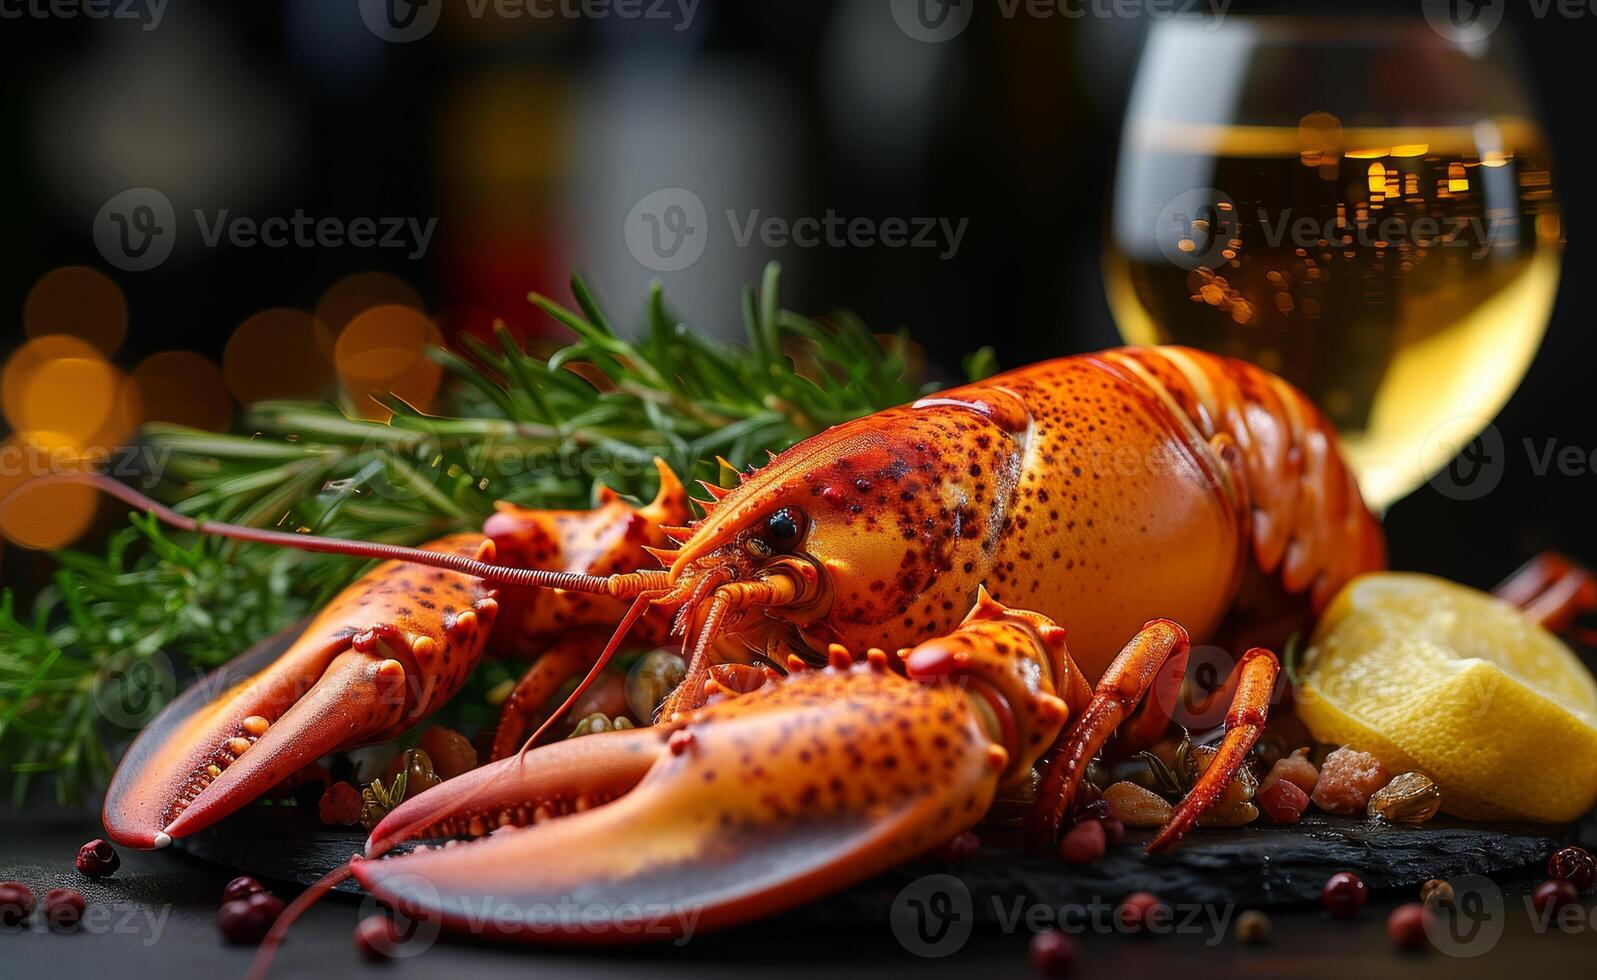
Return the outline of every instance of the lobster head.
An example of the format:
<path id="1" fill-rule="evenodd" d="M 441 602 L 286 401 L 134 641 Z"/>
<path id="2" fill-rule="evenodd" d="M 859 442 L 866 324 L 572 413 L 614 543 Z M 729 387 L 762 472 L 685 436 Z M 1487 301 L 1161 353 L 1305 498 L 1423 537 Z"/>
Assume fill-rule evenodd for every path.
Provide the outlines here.
<path id="1" fill-rule="evenodd" d="M 787 645 L 814 660 L 833 642 L 855 649 L 907 646 L 953 629 L 973 606 L 979 585 L 991 574 L 1005 502 L 1019 481 L 1021 436 L 1029 419 L 1017 398 L 1007 404 L 939 398 L 965 411 L 929 413 L 906 407 L 836 426 L 778 455 L 731 490 L 705 484 L 713 498 L 701 522 L 668 531 L 682 547 L 662 554 L 675 595 L 685 599 L 683 621 L 693 621 L 698 599 L 729 583 L 761 583 L 755 616 L 736 610 L 737 622 L 718 623 L 764 654 Z"/>

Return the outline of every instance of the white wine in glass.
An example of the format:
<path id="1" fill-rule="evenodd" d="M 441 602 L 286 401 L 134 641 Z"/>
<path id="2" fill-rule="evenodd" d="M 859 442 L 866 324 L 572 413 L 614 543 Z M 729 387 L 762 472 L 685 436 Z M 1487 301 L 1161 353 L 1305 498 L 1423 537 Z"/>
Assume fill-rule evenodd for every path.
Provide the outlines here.
<path id="1" fill-rule="evenodd" d="M 1466 49 L 1405 18 L 1332 22 L 1292 18 L 1230 18 L 1220 28 L 1169 20 L 1154 28 L 1143 57 L 1122 144 L 1106 260 L 1107 291 L 1122 335 L 1132 343 L 1179 343 L 1249 360 L 1280 374 L 1310 394 L 1337 425 L 1369 505 L 1382 509 L 1412 491 L 1491 421 L 1523 378 L 1543 337 L 1558 284 L 1563 234 L 1547 146 L 1512 63 L 1493 41 Z"/>

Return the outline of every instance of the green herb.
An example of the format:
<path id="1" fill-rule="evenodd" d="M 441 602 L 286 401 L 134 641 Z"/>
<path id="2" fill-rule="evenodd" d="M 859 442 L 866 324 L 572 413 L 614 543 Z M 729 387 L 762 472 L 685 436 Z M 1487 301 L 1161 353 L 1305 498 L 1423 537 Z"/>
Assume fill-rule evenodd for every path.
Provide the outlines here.
<path id="1" fill-rule="evenodd" d="M 0 750 L 15 799 L 19 801 L 36 773 L 54 772 L 57 797 L 66 802 L 93 790 L 112 763 L 106 743 L 128 737 L 170 698 L 180 684 L 194 680 L 196 670 L 220 664 L 299 616 L 306 608 L 305 600 L 293 595 L 287 570 L 293 556 L 250 548 L 229 557 L 223 543 L 207 539 L 179 545 L 148 518 L 135 517 L 132 526 L 111 535 L 103 556 L 58 553 L 59 570 L 26 616 L 15 609 L 11 592 L 0 593 Z"/>
<path id="2" fill-rule="evenodd" d="M 1196 766 L 1191 754 L 1192 750 L 1190 733 L 1183 729 L 1181 740 L 1176 747 L 1171 765 L 1167 765 L 1156 755 L 1149 751 L 1140 752 L 1137 757 L 1144 760 L 1149 770 L 1149 778 L 1155 791 L 1171 799 L 1182 799 L 1191 789 L 1196 777 Z"/>
<path id="3" fill-rule="evenodd" d="M 431 351 L 452 378 L 439 414 L 427 415 L 389 395 L 381 403 L 393 413 L 389 423 L 360 420 L 353 404 L 274 403 L 257 406 L 238 435 L 215 434 L 160 425 L 145 429 L 162 465 L 160 492 L 183 512 L 220 520 L 407 545 L 479 527 L 499 499 L 537 507 L 588 506 L 599 483 L 642 498 L 654 490 L 653 458 L 660 455 L 684 478 L 725 479 L 721 459 L 740 469 L 838 422 L 910 400 L 923 390 L 908 378 L 905 335 L 881 338 L 847 312 L 819 321 L 779 308 L 779 269 L 772 263 L 744 300 L 746 344 L 717 341 L 677 320 L 657 284 L 650 290 L 640 337 L 630 341 L 617 332 L 581 279 L 573 278 L 574 311 L 536 294 L 530 300 L 574 335 L 575 341 L 544 356 L 523 349 L 501 328 L 494 344 L 471 342 L 465 352 Z M 131 727 L 107 726 L 107 705 L 140 702 L 153 711 L 173 692 L 163 669 L 188 682 L 195 668 L 219 664 L 324 601 L 366 569 L 359 561 L 163 534 L 142 518 L 113 537 L 103 555 L 60 553 L 61 572 L 27 615 L 13 608 L 14 596 L 0 598 L 0 759 L 19 799 L 32 775 L 51 771 L 63 800 L 89 792 L 110 769 L 107 744 L 131 735 Z M 993 369 L 991 350 L 967 358 L 969 372 L 983 376 Z M 482 672 L 487 683 L 509 675 L 496 664 Z"/>

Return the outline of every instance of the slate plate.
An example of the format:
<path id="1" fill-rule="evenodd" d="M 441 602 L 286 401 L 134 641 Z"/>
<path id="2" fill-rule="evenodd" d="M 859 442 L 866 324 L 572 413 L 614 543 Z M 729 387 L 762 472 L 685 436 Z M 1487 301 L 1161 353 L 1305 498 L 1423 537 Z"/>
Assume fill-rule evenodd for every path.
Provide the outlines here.
<path id="1" fill-rule="evenodd" d="M 1316 901 L 1326 877 L 1339 870 L 1356 870 L 1374 889 L 1414 888 L 1429 879 L 1508 871 L 1543 863 L 1554 847 L 1573 842 L 1597 845 L 1597 816 L 1574 827 L 1512 827 L 1439 820 L 1419 829 L 1397 827 L 1374 820 L 1311 814 L 1295 827 L 1260 824 L 1229 830 L 1197 830 L 1175 853 L 1151 859 L 1140 852 L 1153 831 L 1129 831 L 1125 842 L 1092 866 L 1072 869 L 1052 857 L 1026 854 L 1007 847 L 986 846 L 971 862 L 957 868 L 918 861 L 815 904 L 799 914 L 824 920 L 886 920 L 894 897 L 925 874 L 954 873 L 971 892 L 978 921 L 993 920 L 1018 899 L 1057 907 L 1114 900 L 1133 890 L 1149 890 L 1174 903 L 1212 904 L 1235 903 L 1260 909 Z M 309 885 L 361 848 L 365 837 L 359 830 L 322 826 L 312 809 L 287 806 L 254 806 L 175 846 L 200 857 L 261 878 Z M 347 880 L 338 889 L 359 895 L 358 884 Z"/>

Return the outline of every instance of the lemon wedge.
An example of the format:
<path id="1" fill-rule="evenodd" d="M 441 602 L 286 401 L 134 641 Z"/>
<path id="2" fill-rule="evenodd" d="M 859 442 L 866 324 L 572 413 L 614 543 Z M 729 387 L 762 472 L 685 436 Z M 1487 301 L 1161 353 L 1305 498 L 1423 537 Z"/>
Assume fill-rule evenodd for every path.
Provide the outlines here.
<path id="1" fill-rule="evenodd" d="M 1370 752 L 1394 773 L 1413 770 L 1429 774 L 1442 789 L 1442 810 L 1466 819 L 1562 822 L 1576 819 L 1597 803 L 1597 680 L 1566 645 L 1513 606 L 1485 593 L 1429 575 L 1377 572 L 1354 580 L 1330 603 L 1305 654 L 1297 693 L 1299 714 L 1317 740 Z"/>

